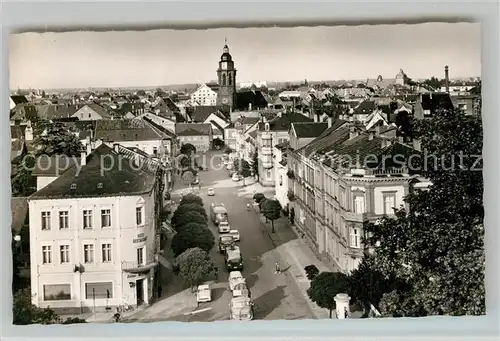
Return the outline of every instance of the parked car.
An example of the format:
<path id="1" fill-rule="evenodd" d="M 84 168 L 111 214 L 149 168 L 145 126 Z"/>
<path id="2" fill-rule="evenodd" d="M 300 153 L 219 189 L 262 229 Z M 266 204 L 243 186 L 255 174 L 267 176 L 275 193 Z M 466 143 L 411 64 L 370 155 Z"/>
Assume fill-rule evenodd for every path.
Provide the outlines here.
<path id="1" fill-rule="evenodd" d="M 243 281 L 244 279 L 241 272 L 239 271 L 231 271 L 228 278 L 229 288 L 232 292 L 233 291 L 236 284 L 241 283 L 242 279 Z"/>
<path id="2" fill-rule="evenodd" d="M 226 235 L 221 235 L 219 238 L 219 251 L 222 253 L 224 253 L 226 249 L 232 247 L 235 243 L 233 237 L 229 235 L 225 234 Z"/>
<path id="3" fill-rule="evenodd" d="M 227 171 L 228 170 L 232 170 L 233 169 L 233 165 L 230 163 L 229 162 L 226 166 Z"/>
<path id="4" fill-rule="evenodd" d="M 212 300 L 211 293 L 211 289 L 209 285 L 207 284 L 203 284 L 205 285 L 200 285 L 198 286 L 197 295 L 197 302 L 201 303 L 204 302 L 209 302 Z"/>
<path id="5" fill-rule="evenodd" d="M 208 196 L 214 196 L 215 194 L 214 188 L 208 188 L 207 193 Z"/>
<path id="6" fill-rule="evenodd" d="M 191 186 L 192 185 L 196 186 L 200 184 L 200 181 L 198 177 L 197 177 L 191 182 Z"/>
<path id="7" fill-rule="evenodd" d="M 238 173 L 234 173 L 232 176 L 232 180 L 235 181 L 240 181 L 241 179 L 240 175 Z"/>
<path id="8" fill-rule="evenodd" d="M 231 235 L 232 236 L 234 241 L 240 241 L 240 234 L 238 230 L 237 230 L 234 229 L 229 231 L 229 235 Z"/>
<path id="9" fill-rule="evenodd" d="M 218 228 L 219 233 L 229 233 L 231 229 L 229 223 L 226 221 L 224 221 L 219 223 Z"/>

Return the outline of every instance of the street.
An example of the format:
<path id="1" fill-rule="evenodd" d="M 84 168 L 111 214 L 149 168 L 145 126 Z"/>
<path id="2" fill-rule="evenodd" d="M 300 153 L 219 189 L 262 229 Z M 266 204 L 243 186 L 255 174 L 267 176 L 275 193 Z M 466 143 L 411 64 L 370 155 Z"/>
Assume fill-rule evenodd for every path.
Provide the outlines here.
<path id="1" fill-rule="evenodd" d="M 238 244 L 242 252 L 244 263 L 243 275 L 251 292 L 254 303 L 256 320 L 296 319 L 315 318 L 301 291 L 291 276 L 284 273 L 275 275 L 275 264 L 282 261 L 269 236 L 261 227 L 258 215 L 252 210 L 247 210 L 247 203 L 252 202 L 253 188 L 258 192 L 263 192 L 268 196 L 272 196 L 273 188 L 263 188 L 257 183 L 243 187 L 243 181 L 235 182 L 230 177 L 226 169 L 216 170 L 210 169 L 200 172 L 201 188 L 199 195 L 203 200 L 208 216 L 210 204 L 214 202 L 218 203 L 223 202 L 228 211 L 231 228 L 239 230 L 241 239 Z M 217 241 L 219 234 L 216 227 L 209 219 L 209 227 L 216 239 L 216 244 L 210 253 L 214 262 L 219 269 L 219 280 L 212 284 L 212 302 L 196 305 L 196 295 L 191 293 L 192 307 L 183 311 L 178 309 L 174 315 L 168 315 L 168 309 L 161 309 L 155 306 L 164 304 L 168 305 L 169 298 L 156 303 L 139 314 L 149 321 L 206 321 L 227 320 L 229 316 L 229 306 L 231 298 L 231 293 L 228 288 L 228 273 L 225 267 L 224 257 L 217 248 Z M 184 190 L 188 187 L 182 180 L 178 178 L 171 198 L 178 203 Z M 207 196 L 207 188 L 213 188 L 216 196 Z M 153 309 L 159 313 L 152 313 Z M 193 310 L 200 310 L 191 314 Z"/>

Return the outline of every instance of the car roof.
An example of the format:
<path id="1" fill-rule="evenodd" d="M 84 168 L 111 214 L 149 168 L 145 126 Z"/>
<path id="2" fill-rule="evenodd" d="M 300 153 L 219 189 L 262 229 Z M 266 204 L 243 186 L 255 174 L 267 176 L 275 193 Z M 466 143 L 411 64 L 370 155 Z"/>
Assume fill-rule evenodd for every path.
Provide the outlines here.
<path id="1" fill-rule="evenodd" d="M 242 277 L 242 273 L 239 271 L 231 271 L 229 274 L 230 277 L 234 277 L 238 276 Z"/>
<path id="2" fill-rule="evenodd" d="M 210 286 L 206 284 L 202 285 L 199 285 L 198 287 L 199 291 L 200 289 L 202 290 L 211 288 L 210 287 Z"/>
<path id="3" fill-rule="evenodd" d="M 234 229 L 229 231 L 231 232 L 229 233 L 238 233 L 239 235 L 239 231 Z"/>

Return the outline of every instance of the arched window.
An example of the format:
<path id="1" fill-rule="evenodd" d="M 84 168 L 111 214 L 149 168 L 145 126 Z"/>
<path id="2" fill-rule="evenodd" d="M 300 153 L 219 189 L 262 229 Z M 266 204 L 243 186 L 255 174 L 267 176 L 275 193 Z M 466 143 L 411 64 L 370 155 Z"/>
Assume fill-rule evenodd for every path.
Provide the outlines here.
<path id="1" fill-rule="evenodd" d="M 228 79 L 228 85 L 232 85 L 233 81 L 233 79 L 232 74 L 227 75 L 229 76 Z"/>
<path id="2" fill-rule="evenodd" d="M 222 77 L 222 85 L 225 86 L 226 84 L 226 74 L 223 74 Z"/>

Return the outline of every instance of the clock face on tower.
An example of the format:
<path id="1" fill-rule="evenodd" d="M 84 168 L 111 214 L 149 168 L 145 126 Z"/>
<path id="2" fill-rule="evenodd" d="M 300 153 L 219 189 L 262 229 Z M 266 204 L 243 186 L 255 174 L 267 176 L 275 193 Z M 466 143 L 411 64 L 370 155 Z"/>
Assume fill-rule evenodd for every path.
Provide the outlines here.
<path id="1" fill-rule="evenodd" d="M 228 65 L 228 63 L 226 62 L 221 62 L 221 69 L 227 69 Z"/>
<path id="2" fill-rule="evenodd" d="M 228 98 L 223 98 L 222 101 L 223 104 L 228 104 L 229 101 Z"/>

